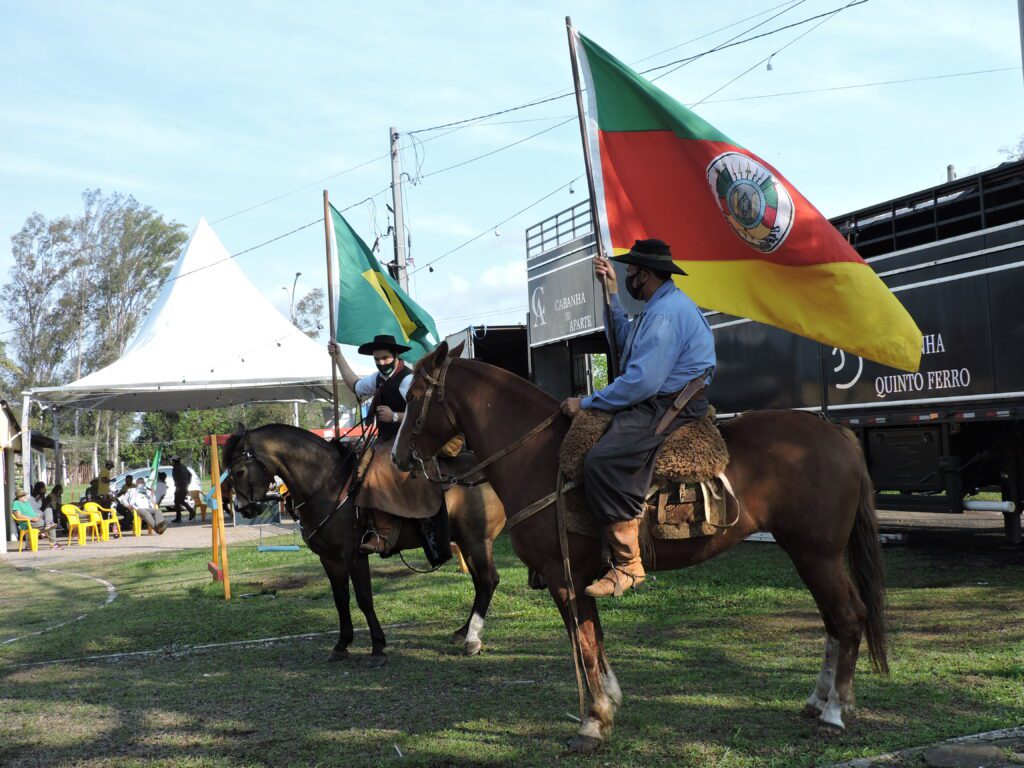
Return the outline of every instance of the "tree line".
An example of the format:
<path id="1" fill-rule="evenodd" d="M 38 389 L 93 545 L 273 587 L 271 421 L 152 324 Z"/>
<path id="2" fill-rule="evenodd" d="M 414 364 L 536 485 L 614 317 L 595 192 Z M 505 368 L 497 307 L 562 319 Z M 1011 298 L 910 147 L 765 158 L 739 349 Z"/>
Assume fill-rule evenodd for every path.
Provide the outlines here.
<path id="1" fill-rule="evenodd" d="M 7 402 L 20 403 L 22 392 L 33 387 L 56 386 L 75 381 L 118 360 L 153 303 L 188 237 L 187 229 L 129 195 L 89 188 L 82 194 L 82 213 L 51 218 L 33 212 L 11 240 L 13 261 L 0 292 L 4 317 L 10 326 L 0 340 L 0 386 Z M 291 421 L 291 405 L 228 408 L 183 414 L 124 414 L 86 409 L 33 409 L 30 419 L 31 428 L 49 434 L 57 422 L 72 483 L 89 479 L 107 458 L 135 466 L 149 463 L 157 445 L 192 459 L 198 472 L 207 454 L 201 442 L 205 433 L 232 431 L 239 418 L 251 426 L 270 421 Z M 294 323 L 315 339 L 322 328 L 323 290 L 317 288 L 296 302 Z M 302 408 L 303 423 L 315 427 L 323 424 L 320 406 Z"/>

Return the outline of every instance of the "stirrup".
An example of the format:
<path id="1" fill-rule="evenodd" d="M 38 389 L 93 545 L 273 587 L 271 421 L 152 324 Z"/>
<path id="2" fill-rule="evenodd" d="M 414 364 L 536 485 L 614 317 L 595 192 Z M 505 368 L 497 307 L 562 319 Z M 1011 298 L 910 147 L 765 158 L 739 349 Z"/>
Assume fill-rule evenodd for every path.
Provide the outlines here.
<path id="1" fill-rule="evenodd" d="M 611 563 L 606 571 L 585 590 L 586 594 L 593 596 L 608 596 L 606 595 L 591 595 L 590 588 L 606 582 L 611 582 L 613 583 L 611 596 L 618 598 L 622 596 L 627 589 L 636 589 L 638 583 L 642 583 L 646 577 L 640 578 L 626 572 L 614 563 Z"/>
<path id="2" fill-rule="evenodd" d="M 384 554 L 386 551 L 386 541 L 375 528 L 368 528 L 365 532 L 361 540 L 358 548 L 361 553 L 370 554 Z M 371 545 L 369 537 L 374 536 L 374 541 Z"/>

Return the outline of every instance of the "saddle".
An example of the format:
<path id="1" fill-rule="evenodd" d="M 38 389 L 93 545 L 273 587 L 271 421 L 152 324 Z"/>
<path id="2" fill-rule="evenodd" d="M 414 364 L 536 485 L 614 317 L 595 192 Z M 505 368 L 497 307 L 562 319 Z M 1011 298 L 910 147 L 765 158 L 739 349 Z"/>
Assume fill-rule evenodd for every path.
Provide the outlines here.
<path id="1" fill-rule="evenodd" d="M 363 456 L 356 474 L 357 491 L 355 502 L 360 508 L 380 510 L 399 517 L 410 519 L 422 519 L 432 517 L 439 509 L 445 489 L 427 479 L 421 471 L 403 472 L 395 466 L 390 457 L 392 441 L 373 445 Z M 438 460 L 443 474 L 457 474 L 470 469 L 477 463 L 475 455 L 471 452 L 463 450 L 465 440 L 460 436 L 456 436 L 440 450 Z M 470 484 L 477 484 L 484 481 L 483 472 L 469 479 Z"/>
<path id="2" fill-rule="evenodd" d="M 656 459 L 651 488 L 641 522 L 642 538 L 648 536 L 659 539 L 683 539 L 710 536 L 730 526 L 738 518 L 739 506 L 723 475 L 729 459 L 727 446 L 715 424 L 715 410 L 711 407 L 703 418 L 684 425 L 669 434 L 659 450 Z M 566 480 L 577 486 L 566 495 L 566 523 L 568 531 L 599 538 L 601 527 L 586 508 L 582 487 L 584 457 L 610 426 L 613 415 L 602 410 L 582 410 L 574 419 L 560 449 L 560 468 Z"/>

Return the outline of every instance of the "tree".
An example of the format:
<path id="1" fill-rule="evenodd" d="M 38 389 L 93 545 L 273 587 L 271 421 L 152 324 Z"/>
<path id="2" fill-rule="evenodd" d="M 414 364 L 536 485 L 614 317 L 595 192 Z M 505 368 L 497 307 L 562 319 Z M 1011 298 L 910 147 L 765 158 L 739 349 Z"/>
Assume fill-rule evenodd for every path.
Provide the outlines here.
<path id="1" fill-rule="evenodd" d="M 311 338 L 318 340 L 323 329 L 324 303 L 324 289 L 317 288 L 312 290 L 302 297 L 295 306 L 295 325 Z"/>
<path id="2" fill-rule="evenodd" d="M 1007 161 L 1015 161 L 1024 158 L 1024 136 L 1021 136 L 1018 140 L 1015 146 L 1011 147 L 1007 146 L 1001 147 L 999 151 L 1006 156 Z"/>
<path id="3" fill-rule="evenodd" d="M 12 237 L 13 264 L 10 269 L 8 282 L 0 290 L 4 316 L 12 326 L 11 348 L 16 365 L 7 367 L 9 387 L 17 394 L 30 387 L 55 383 L 67 355 L 68 343 L 75 326 L 75 315 L 83 309 L 67 301 L 68 276 L 77 264 L 71 242 L 72 221 L 66 218 L 48 222 L 40 213 L 33 213 L 26 221 L 21 230 Z"/>

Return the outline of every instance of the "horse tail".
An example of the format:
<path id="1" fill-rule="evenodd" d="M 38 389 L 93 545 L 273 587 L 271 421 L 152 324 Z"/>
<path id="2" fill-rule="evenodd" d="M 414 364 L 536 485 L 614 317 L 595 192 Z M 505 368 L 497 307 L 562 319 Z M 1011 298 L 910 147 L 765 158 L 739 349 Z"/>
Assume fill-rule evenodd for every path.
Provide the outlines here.
<path id="1" fill-rule="evenodd" d="M 885 605 L 885 585 L 877 518 L 874 502 L 874 490 L 860 442 L 855 434 L 841 427 L 842 434 L 855 445 L 861 472 L 860 496 L 853 528 L 847 546 L 847 552 L 850 570 L 860 597 L 866 607 L 866 635 L 871 663 L 876 671 L 885 674 L 889 673 L 886 648 Z"/>

